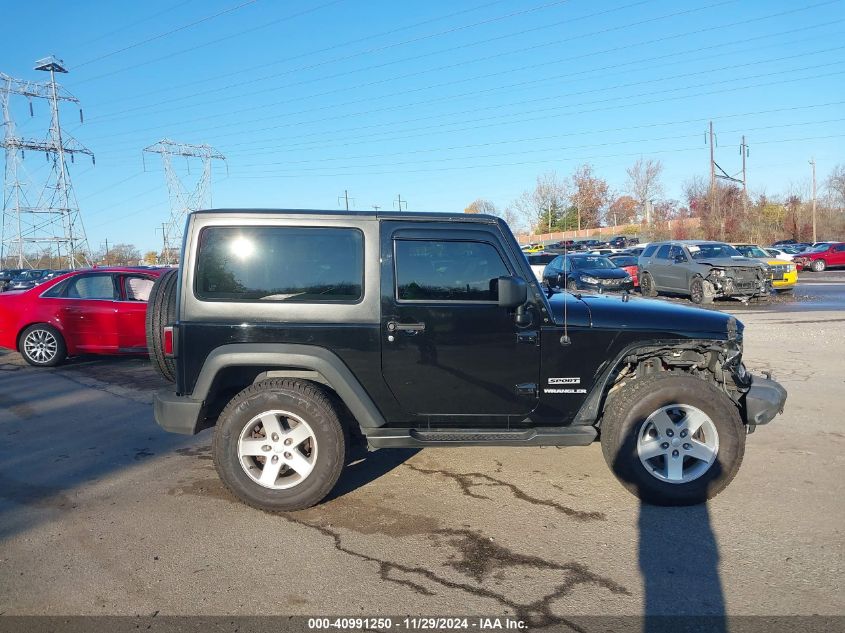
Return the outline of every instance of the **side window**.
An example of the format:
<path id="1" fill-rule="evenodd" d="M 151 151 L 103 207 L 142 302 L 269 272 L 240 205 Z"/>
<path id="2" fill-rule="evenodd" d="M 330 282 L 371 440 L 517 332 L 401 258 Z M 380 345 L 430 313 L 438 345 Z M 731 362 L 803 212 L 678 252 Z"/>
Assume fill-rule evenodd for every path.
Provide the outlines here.
<path id="1" fill-rule="evenodd" d="M 562 256 L 558 256 L 551 262 L 550 267 L 551 270 L 559 271 L 562 270 L 564 259 Z"/>
<path id="2" fill-rule="evenodd" d="M 641 257 L 646 258 L 652 257 L 654 253 L 657 249 L 657 245 L 648 245 L 644 250 L 641 255 Z"/>
<path id="3" fill-rule="evenodd" d="M 571 261 L 568 258 L 564 260 L 563 272 L 569 273 L 572 269 Z"/>
<path id="4" fill-rule="evenodd" d="M 845 252 L 845 244 L 840 244 L 835 247 L 835 251 L 838 252 Z"/>
<path id="5" fill-rule="evenodd" d="M 677 245 L 673 245 L 670 249 L 669 254 L 670 259 L 674 260 L 678 257 L 684 258 L 680 261 L 687 261 L 687 257 L 682 246 Z"/>
<path id="6" fill-rule="evenodd" d="M 422 300 L 445 301 L 498 301 L 497 277 L 511 275 L 498 252 L 491 244 L 481 242 L 455 241 L 400 240 L 394 242 L 397 299 L 401 300 L 418 301 Z"/>
<path id="7" fill-rule="evenodd" d="M 194 292 L 199 299 L 214 301 L 319 303 L 334 302 L 355 303 L 363 297 L 363 233 L 352 228 L 262 226 L 258 227 L 209 227 L 202 230 L 199 241 Z"/>
<path id="8" fill-rule="evenodd" d="M 656 257 L 660 259 L 669 259 L 670 245 L 661 245 L 657 253 Z"/>
<path id="9" fill-rule="evenodd" d="M 125 276 L 123 280 L 125 300 L 131 301 L 148 302 L 150 293 L 154 283 L 152 279 L 142 276 Z"/>
<path id="10" fill-rule="evenodd" d="M 99 275 L 82 275 L 72 278 L 65 287 L 63 296 L 67 298 L 87 299 L 96 300 L 113 300 L 117 298 L 113 276 L 101 274 Z"/>

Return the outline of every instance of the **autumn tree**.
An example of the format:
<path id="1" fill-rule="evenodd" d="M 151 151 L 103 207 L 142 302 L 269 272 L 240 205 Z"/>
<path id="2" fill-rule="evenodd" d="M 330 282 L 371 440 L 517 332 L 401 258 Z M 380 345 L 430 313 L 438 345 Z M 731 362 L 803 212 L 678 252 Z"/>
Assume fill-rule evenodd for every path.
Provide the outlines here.
<path id="1" fill-rule="evenodd" d="M 478 198 L 467 206 L 464 210 L 464 213 L 471 214 L 477 214 L 481 213 L 486 214 L 497 215 L 497 209 L 495 204 L 488 200 L 482 198 Z"/>
<path id="2" fill-rule="evenodd" d="M 609 188 L 606 181 L 594 175 L 592 165 L 584 164 L 576 169 L 571 178 L 572 189 L 570 195 L 570 207 L 575 207 L 577 219 L 577 228 L 599 226 L 604 211 L 609 201 Z"/>
<path id="3" fill-rule="evenodd" d="M 608 224 L 615 226 L 621 224 L 629 224 L 635 222 L 637 214 L 638 204 L 634 198 L 628 195 L 623 195 L 616 198 L 610 205 L 607 214 Z"/>
<path id="4" fill-rule="evenodd" d="M 122 243 L 114 245 L 110 248 L 107 254 L 103 253 L 101 260 L 110 265 L 135 265 L 141 260 L 141 255 L 139 250 L 135 245 Z"/>
<path id="5" fill-rule="evenodd" d="M 158 260 L 158 253 L 154 251 L 148 251 L 144 254 L 143 259 L 144 263 L 148 265 L 155 265 Z"/>
<path id="6" fill-rule="evenodd" d="M 658 160 L 640 158 L 630 167 L 626 171 L 628 176 L 627 191 L 636 200 L 640 214 L 644 217 L 646 213 L 646 205 L 663 194 L 663 187 L 660 180 L 663 169 L 662 163 Z"/>

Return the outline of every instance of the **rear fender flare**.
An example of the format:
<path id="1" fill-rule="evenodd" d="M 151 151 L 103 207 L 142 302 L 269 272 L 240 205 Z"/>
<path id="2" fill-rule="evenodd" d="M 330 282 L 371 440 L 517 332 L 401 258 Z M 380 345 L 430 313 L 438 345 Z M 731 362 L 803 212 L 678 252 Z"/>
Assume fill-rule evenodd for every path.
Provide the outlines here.
<path id="1" fill-rule="evenodd" d="M 225 368 L 239 366 L 262 366 L 268 369 L 258 377 L 282 377 L 303 378 L 327 385 L 335 391 L 363 428 L 377 428 L 385 425 L 386 421 L 378 408 L 347 366 L 337 355 L 322 347 L 292 344 L 257 344 L 248 343 L 224 345 L 214 350 L 206 359 L 190 399 L 202 401 L 206 400 L 214 380 L 218 373 Z"/>

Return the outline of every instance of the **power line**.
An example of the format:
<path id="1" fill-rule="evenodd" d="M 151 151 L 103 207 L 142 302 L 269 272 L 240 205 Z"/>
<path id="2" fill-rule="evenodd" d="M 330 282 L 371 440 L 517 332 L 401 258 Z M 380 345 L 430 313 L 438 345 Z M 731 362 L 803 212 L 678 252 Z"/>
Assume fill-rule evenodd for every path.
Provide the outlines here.
<path id="1" fill-rule="evenodd" d="M 160 16 L 175 10 L 195 0 L 184 0 L 184 1 L 168 7 L 144 18 L 132 22 L 123 26 L 119 27 L 86 42 L 88 46 L 108 38 L 115 34 L 129 29 Z"/>
<path id="2" fill-rule="evenodd" d="M 258 0 L 247 0 L 237 5 L 171 30 L 151 37 L 99 56 L 90 59 L 77 65 L 74 70 L 138 47 L 161 39 L 176 33 L 227 14 L 231 13 L 249 5 L 253 4 Z"/>
<path id="3" fill-rule="evenodd" d="M 657 43 L 670 39 L 681 37 L 687 37 L 705 31 L 712 30 L 708 28 L 660 38 L 621 47 L 617 47 L 556 60 L 552 63 L 575 61 L 584 57 L 590 57 L 606 53 L 617 52 L 628 48 Z M 443 82 L 394 93 L 378 96 L 379 100 L 401 95 L 406 95 L 410 92 L 418 92 L 469 81 L 475 81 L 497 75 L 524 70 L 546 64 L 536 64 L 519 68 L 514 71 L 505 71 L 467 78 L 455 81 Z M 418 106 L 422 104 L 427 104 L 476 94 L 480 92 L 476 89 L 470 92 L 455 94 L 422 101 L 418 99 L 410 103 L 397 106 L 378 108 L 359 112 L 356 114 L 371 114 L 386 111 Z M 831 24 L 830 22 L 816 25 L 756 37 L 743 39 L 680 52 L 669 57 L 691 53 L 697 53 L 701 50 L 705 50 L 770 37 L 776 37 L 796 32 Z M 579 73 L 569 73 L 545 78 L 541 80 L 519 82 L 514 84 L 506 84 L 492 87 L 481 91 L 482 93 L 526 85 L 532 83 L 574 76 L 591 71 L 583 71 Z M 591 72 L 597 72 L 615 68 L 628 66 L 634 63 L 664 59 L 668 55 L 662 55 L 657 57 L 641 59 L 634 62 L 625 62 L 592 70 Z M 225 113 L 196 118 L 192 121 L 199 121 L 222 117 L 241 112 L 257 109 L 252 107 Z M 373 98 L 367 98 L 316 108 L 316 110 L 321 110 L 370 101 Z M 116 136 L 129 136 L 143 131 L 160 129 L 160 125 L 120 133 Z M 302 125 L 303 121 L 294 123 L 285 123 L 260 129 L 256 131 L 265 131 L 291 125 Z M 300 97 L 302 99 L 315 98 L 337 92 L 336 90 Z M 254 123 L 279 117 L 279 114 L 268 117 L 262 117 L 245 122 Z M 309 109 L 283 115 L 285 117 L 314 112 L 314 108 Z M 331 117 L 325 117 L 310 122 L 322 122 L 336 118 L 348 117 L 348 114 Z M 348 90 L 367 87 L 379 82 L 372 82 L 348 88 L 342 90 Z M 215 125 L 210 127 L 202 128 L 198 131 L 212 131 L 218 129 L 223 125 Z M 722 25 L 712 28 L 726 28 L 740 23 L 735 23 L 731 25 Z M 260 106 L 260 108 L 272 107 L 274 103 L 267 106 Z M 773 16 L 765 16 L 758 19 L 764 19 Z M 844 21 L 839 19 L 833 23 Z M 108 138 L 114 138 L 114 134 Z"/>

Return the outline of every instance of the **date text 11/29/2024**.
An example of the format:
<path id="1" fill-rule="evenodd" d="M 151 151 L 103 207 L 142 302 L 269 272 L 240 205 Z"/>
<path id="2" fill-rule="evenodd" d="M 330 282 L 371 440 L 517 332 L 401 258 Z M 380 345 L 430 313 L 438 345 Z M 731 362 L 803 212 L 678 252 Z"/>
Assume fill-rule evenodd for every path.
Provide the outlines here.
<path id="1" fill-rule="evenodd" d="M 483 630 L 524 630 L 528 628 L 527 623 L 517 618 L 509 617 L 432 617 L 418 616 L 414 617 L 391 618 L 387 617 L 364 617 L 308 618 L 307 625 L 308 630 L 360 630 L 364 629 L 387 630 Z"/>

